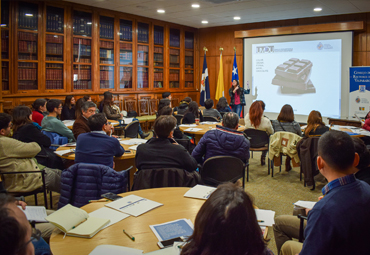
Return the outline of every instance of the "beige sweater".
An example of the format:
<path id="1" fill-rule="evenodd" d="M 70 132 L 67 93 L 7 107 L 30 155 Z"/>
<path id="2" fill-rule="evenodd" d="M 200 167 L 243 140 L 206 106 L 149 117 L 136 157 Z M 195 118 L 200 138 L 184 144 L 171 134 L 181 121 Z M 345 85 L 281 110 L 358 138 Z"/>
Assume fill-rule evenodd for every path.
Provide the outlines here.
<path id="1" fill-rule="evenodd" d="M 266 131 L 268 135 L 270 135 L 274 133 L 274 131 L 270 120 L 266 117 L 262 116 L 261 122 L 259 126 L 257 128 L 251 124 L 251 122 L 249 118 L 249 114 L 248 112 L 245 116 L 244 120 L 245 124 L 245 129 L 249 129 L 250 128 L 259 130 Z"/>
<path id="2" fill-rule="evenodd" d="M 302 139 L 302 137 L 296 134 L 289 132 L 276 132 L 275 134 L 270 137 L 269 152 L 269 157 L 271 160 L 275 157 L 280 157 L 280 153 L 287 155 L 295 160 L 296 164 L 300 162 L 296 147 L 298 141 Z"/>
<path id="3" fill-rule="evenodd" d="M 7 137 L 0 135 L 0 172 L 9 172 L 32 171 L 38 171 L 40 170 L 34 158 L 41 150 L 40 146 L 35 142 L 28 143 L 24 143 L 12 138 Z M 32 191 L 42 186 L 42 178 L 40 173 L 28 174 L 6 175 L 4 177 L 4 185 L 8 192 L 27 192 Z"/>

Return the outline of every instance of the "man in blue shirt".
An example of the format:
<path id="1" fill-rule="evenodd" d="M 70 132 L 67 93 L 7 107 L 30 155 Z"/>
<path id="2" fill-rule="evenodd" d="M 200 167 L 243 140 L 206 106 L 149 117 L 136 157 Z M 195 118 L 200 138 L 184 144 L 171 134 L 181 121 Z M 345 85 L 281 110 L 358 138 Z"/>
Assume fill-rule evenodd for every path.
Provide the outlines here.
<path id="1" fill-rule="evenodd" d="M 108 136 L 107 133 L 110 133 L 111 127 L 107 120 L 104 113 L 101 113 L 90 116 L 88 119 L 88 125 L 91 131 L 90 133 L 84 133 L 79 135 L 78 140 L 76 147 L 75 163 L 87 163 L 100 164 L 108 166 L 114 169 L 113 157 L 119 157 L 123 155 L 124 149 L 116 138 Z"/>
<path id="2" fill-rule="evenodd" d="M 356 167 L 359 161 L 359 157 L 355 150 L 353 142 L 350 136 L 344 132 L 338 131 L 328 131 L 319 139 L 317 164 L 321 173 L 330 182 L 321 190 L 324 196 L 313 208 L 308 214 L 307 225 L 305 231 L 305 240 L 303 244 L 293 241 L 288 241 L 284 243 L 281 249 L 280 254 L 320 255 L 335 254 L 370 254 L 370 247 L 368 243 L 370 239 L 370 234 L 368 230 L 370 227 L 370 187 L 367 183 L 357 180 L 353 174 L 357 171 Z"/>

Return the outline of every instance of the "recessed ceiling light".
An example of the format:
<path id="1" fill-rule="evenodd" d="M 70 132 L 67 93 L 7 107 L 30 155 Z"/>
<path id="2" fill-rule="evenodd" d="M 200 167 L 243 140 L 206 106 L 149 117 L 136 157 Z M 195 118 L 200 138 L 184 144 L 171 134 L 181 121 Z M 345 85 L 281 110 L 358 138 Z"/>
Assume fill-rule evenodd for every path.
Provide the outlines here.
<path id="1" fill-rule="evenodd" d="M 313 9 L 316 13 L 317 12 L 322 11 L 322 8 L 318 7 Z"/>
<path id="2" fill-rule="evenodd" d="M 191 6 L 194 8 L 199 8 L 201 6 L 198 4 L 192 4 Z"/>
<path id="3" fill-rule="evenodd" d="M 165 10 L 161 9 L 158 9 L 157 12 L 160 13 L 165 13 Z"/>
<path id="4" fill-rule="evenodd" d="M 204 20 L 201 22 L 204 24 L 208 24 L 208 21 Z"/>
<path id="5" fill-rule="evenodd" d="M 33 17 L 33 14 L 26 13 L 25 16 L 32 17 Z"/>
<path id="6" fill-rule="evenodd" d="M 235 16 L 234 19 L 235 20 L 239 20 L 242 19 L 238 16 Z"/>
<path id="7" fill-rule="evenodd" d="M 92 24 L 92 22 L 88 22 L 85 24 L 90 25 Z"/>

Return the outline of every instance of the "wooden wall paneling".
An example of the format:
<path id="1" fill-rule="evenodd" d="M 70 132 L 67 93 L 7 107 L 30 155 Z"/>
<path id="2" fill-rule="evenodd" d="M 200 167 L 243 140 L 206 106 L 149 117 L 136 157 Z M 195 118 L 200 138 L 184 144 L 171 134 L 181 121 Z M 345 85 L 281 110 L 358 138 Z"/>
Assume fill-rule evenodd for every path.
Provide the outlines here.
<path id="1" fill-rule="evenodd" d="M 145 99 L 150 100 L 148 99 L 153 99 L 155 95 L 153 94 L 138 94 L 137 99 L 140 100 Z"/>
<path id="2" fill-rule="evenodd" d="M 353 66 L 366 66 L 367 64 L 366 57 L 367 59 L 367 53 L 365 52 L 353 52 Z"/>
<path id="3" fill-rule="evenodd" d="M 367 13 L 366 16 L 366 35 L 367 33 L 366 38 L 366 51 L 369 52 L 370 50 L 370 13 Z M 368 65 L 370 65 L 370 62 L 368 62 Z"/>
<path id="4" fill-rule="evenodd" d="M 199 102 L 200 93 L 198 92 L 188 92 L 186 96 L 189 97 L 191 97 L 194 102 L 195 100 L 198 104 Z M 183 99 L 182 97 L 181 101 Z"/>

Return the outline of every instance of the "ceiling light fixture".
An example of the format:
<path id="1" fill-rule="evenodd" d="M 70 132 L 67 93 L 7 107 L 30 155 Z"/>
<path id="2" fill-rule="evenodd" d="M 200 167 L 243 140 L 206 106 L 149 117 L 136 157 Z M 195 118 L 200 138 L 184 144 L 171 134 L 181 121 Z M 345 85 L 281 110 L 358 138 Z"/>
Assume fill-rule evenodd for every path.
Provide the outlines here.
<path id="1" fill-rule="evenodd" d="M 192 4 L 191 6 L 194 8 L 199 8 L 201 6 L 198 4 Z"/>
<path id="2" fill-rule="evenodd" d="M 242 19 L 238 16 L 235 16 L 234 19 L 235 20 L 239 20 Z"/>
<path id="3" fill-rule="evenodd" d="M 165 10 L 161 9 L 158 9 L 157 12 L 160 13 L 165 13 Z"/>
<path id="4" fill-rule="evenodd" d="M 89 25 L 92 25 L 92 22 L 88 22 L 85 24 Z"/>
<path id="5" fill-rule="evenodd" d="M 207 20 L 203 20 L 202 23 L 204 24 L 208 24 L 208 21 Z"/>
<path id="6" fill-rule="evenodd" d="M 319 12 L 323 10 L 322 9 L 321 7 L 317 7 L 313 9 L 315 12 Z"/>

